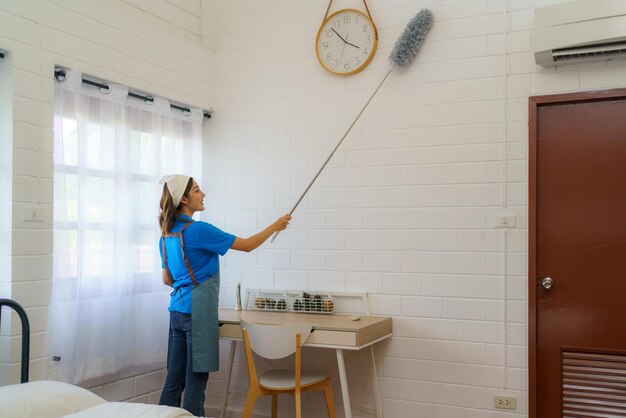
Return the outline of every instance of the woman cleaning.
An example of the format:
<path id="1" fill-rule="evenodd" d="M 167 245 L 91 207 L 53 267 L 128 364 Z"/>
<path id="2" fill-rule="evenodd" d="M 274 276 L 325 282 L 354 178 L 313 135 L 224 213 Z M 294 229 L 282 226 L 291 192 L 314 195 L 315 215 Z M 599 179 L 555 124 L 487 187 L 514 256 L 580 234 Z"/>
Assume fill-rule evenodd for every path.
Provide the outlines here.
<path id="1" fill-rule="evenodd" d="M 159 223 L 162 235 L 159 244 L 162 262 L 162 282 L 173 288 L 169 307 L 170 317 L 167 375 L 159 403 L 163 405 L 181 407 L 181 395 L 184 389 L 183 408 L 196 416 L 204 416 L 204 394 L 210 372 L 218 371 L 219 366 L 219 345 L 218 300 L 220 280 L 219 273 L 219 256 L 224 254 L 230 249 L 249 252 L 257 248 L 274 233 L 285 229 L 291 219 L 291 215 L 284 215 L 262 231 L 247 238 L 240 238 L 223 231 L 208 223 L 191 219 L 195 212 L 204 210 L 204 195 L 195 179 L 182 175 L 170 175 L 162 178 L 163 190 L 160 205 Z"/>

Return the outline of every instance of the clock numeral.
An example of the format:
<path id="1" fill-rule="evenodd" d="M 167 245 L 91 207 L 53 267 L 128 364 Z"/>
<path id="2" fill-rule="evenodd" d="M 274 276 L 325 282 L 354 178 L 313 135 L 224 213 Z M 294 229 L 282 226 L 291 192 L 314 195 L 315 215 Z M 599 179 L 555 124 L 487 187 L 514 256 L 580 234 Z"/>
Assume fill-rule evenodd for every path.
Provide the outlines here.
<path id="1" fill-rule="evenodd" d="M 365 24 L 363 26 L 363 32 L 367 32 L 368 30 L 368 26 L 369 25 Z"/>
<path id="2" fill-rule="evenodd" d="M 328 48 L 329 44 L 328 42 L 323 42 L 323 46 L 324 48 Z"/>
<path id="3" fill-rule="evenodd" d="M 327 53 L 326 55 L 326 59 L 327 61 L 331 60 L 332 56 L 331 53 Z"/>
<path id="4" fill-rule="evenodd" d="M 339 29 L 341 25 L 341 22 L 339 20 L 335 20 L 332 25 L 334 28 Z"/>
<path id="5" fill-rule="evenodd" d="M 366 47 L 362 53 L 363 55 L 367 55 L 368 51 Z"/>
<path id="6" fill-rule="evenodd" d="M 326 32 L 325 30 L 325 34 L 327 38 L 332 38 L 334 34 L 335 33 L 331 30 L 327 30 Z"/>
<path id="7" fill-rule="evenodd" d="M 351 16 L 344 16 L 343 19 L 344 23 L 349 24 L 350 24 L 351 20 Z"/>
<path id="8" fill-rule="evenodd" d="M 350 67 L 349 63 L 345 63 L 344 65 L 344 69 L 347 70 L 351 69 L 350 68 Z"/>
<path id="9" fill-rule="evenodd" d="M 355 59 L 357 67 L 360 63 L 360 57 L 357 56 Z"/>
<path id="10" fill-rule="evenodd" d="M 369 35 L 367 35 L 367 39 L 368 40 L 365 42 L 369 44 L 371 40 L 371 36 Z"/>

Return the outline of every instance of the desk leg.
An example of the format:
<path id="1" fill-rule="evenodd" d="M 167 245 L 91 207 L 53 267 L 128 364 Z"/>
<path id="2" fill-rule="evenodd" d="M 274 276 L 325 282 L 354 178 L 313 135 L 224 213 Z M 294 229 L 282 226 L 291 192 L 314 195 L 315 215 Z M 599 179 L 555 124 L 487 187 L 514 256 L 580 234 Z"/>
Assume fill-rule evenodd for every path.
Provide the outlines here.
<path id="1" fill-rule="evenodd" d="M 376 413 L 377 418 L 383 418 L 382 411 L 382 407 L 380 399 L 380 395 L 377 376 L 376 364 L 373 345 L 370 345 L 371 361 L 372 359 L 371 367 L 372 369 L 371 373 L 374 401 Z"/>
<path id="2" fill-rule="evenodd" d="M 343 401 L 345 418 L 352 418 L 351 407 L 349 396 L 347 378 L 344 359 L 343 350 L 341 349 L 336 349 L 337 360 Z"/>
<path id="3" fill-rule="evenodd" d="M 227 369 L 226 380 L 222 402 L 222 406 L 221 406 L 219 418 L 224 418 L 226 411 L 227 401 L 229 392 L 229 388 L 231 379 L 234 356 L 237 342 L 238 341 L 232 340 L 231 343 L 228 360 Z"/>

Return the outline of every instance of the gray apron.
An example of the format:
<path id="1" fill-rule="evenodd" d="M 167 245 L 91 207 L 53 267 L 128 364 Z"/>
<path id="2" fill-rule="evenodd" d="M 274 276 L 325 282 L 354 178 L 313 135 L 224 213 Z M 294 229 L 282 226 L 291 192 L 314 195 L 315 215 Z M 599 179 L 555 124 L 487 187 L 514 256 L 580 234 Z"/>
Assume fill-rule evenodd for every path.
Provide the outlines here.
<path id="1" fill-rule="evenodd" d="M 220 283 L 219 271 L 192 289 L 192 370 L 195 372 L 216 372 L 219 368 L 219 332 L 218 303 Z"/>
<path id="2" fill-rule="evenodd" d="M 192 223 L 190 222 L 183 227 L 180 232 L 167 234 L 163 238 L 162 252 L 165 267 L 171 272 L 168 265 L 165 239 L 177 238 L 180 242 L 180 247 L 182 258 L 193 282 L 193 286 L 191 294 L 192 342 L 192 372 L 216 372 L 219 368 L 219 330 L 218 307 L 220 280 L 219 270 L 200 284 L 196 279 L 195 275 L 184 253 L 184 242 L 182 232 Z M 168 362 L 170 350 L 168 341 Z M 170 330 L 170 341 L 171 339 L 171 328 Z"/>

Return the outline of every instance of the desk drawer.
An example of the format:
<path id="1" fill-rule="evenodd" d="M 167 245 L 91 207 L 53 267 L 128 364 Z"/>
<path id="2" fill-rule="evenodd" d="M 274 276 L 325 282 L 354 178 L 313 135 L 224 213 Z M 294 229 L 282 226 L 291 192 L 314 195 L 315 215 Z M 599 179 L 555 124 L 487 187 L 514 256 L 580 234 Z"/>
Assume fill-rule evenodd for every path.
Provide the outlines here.
<path id="1" fill-rule="evenodd" d="M 321 330 L 315 330 L 311 334 L 305 345 L 316 345 L 314 344 L 349 346 L 356 347 L 356 333 L 354 332 L 339 331 Z"/>

